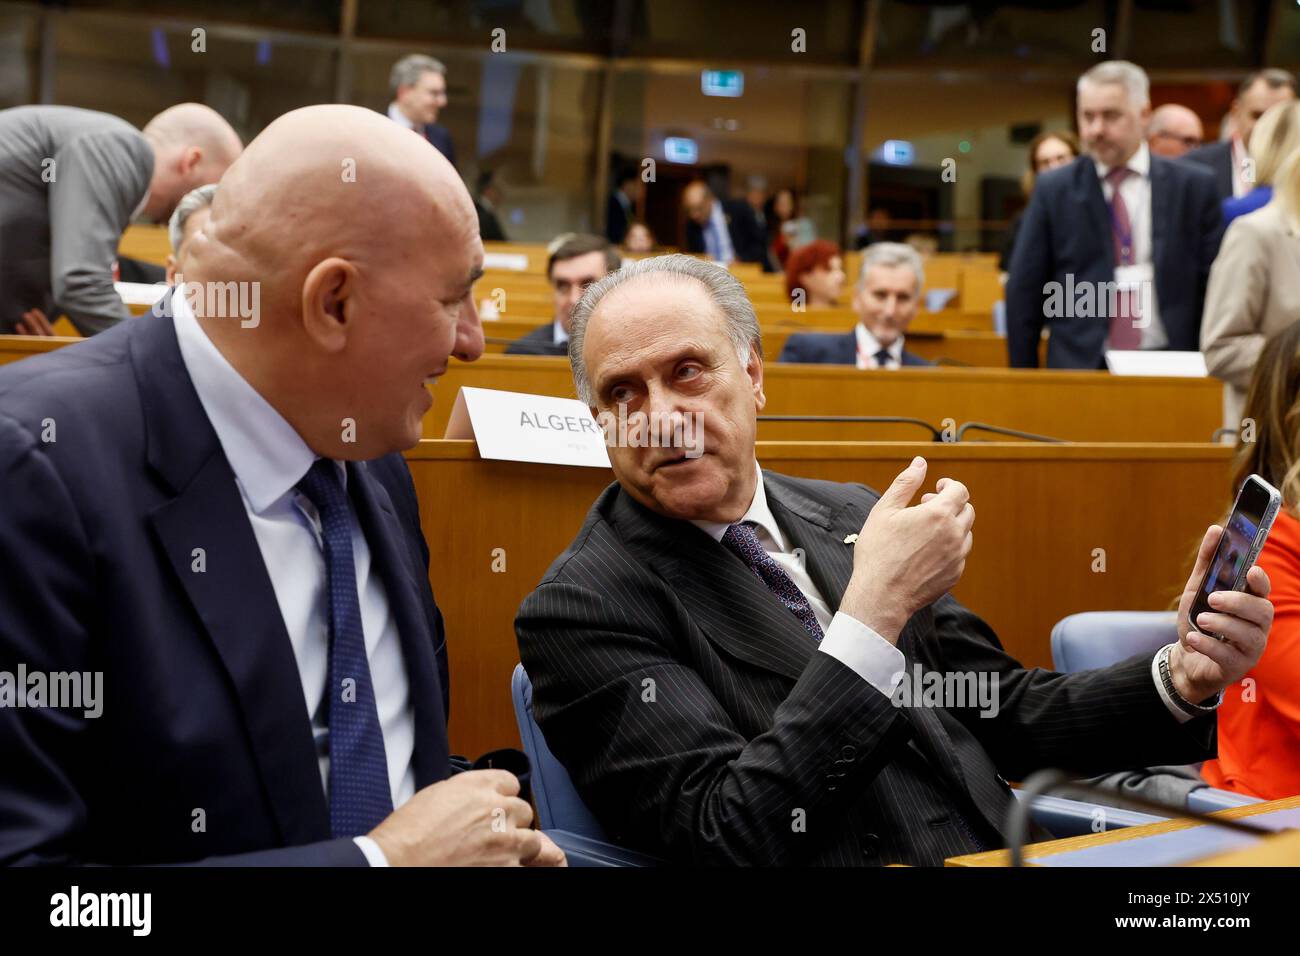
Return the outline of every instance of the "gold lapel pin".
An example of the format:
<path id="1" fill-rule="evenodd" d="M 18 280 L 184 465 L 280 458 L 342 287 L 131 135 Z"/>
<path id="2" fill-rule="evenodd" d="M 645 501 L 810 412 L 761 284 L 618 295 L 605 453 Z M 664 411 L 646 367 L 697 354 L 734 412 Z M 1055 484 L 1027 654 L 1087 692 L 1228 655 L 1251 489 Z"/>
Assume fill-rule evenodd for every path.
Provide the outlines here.
<path id="1" fill-rule="evenodd" d="M 858 539 L 859 535 L 855 533 L 856 534 L 851 534 L 845 537 L 843 543 L 847 545 L 851 545 L 855 543 Z"/>

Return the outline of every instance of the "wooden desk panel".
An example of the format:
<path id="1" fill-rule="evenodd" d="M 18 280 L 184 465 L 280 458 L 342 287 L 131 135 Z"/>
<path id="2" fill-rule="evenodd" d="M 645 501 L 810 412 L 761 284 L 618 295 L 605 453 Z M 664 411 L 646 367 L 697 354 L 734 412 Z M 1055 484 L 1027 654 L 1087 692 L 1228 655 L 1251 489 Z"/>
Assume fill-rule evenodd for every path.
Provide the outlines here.
<path id="1" fill-rule="evenodd" d="M 1162 822 L 1032 844 L 1025 847 L 1024 858 L 1028 864 L 1035 859 L 1060 853 L 1209 825 L 1190 820 L 1169 820 Z M 1274 811 L 1300 807 L 1300 795 L 1287 798 L 1218 811 L 1211 816 L 1238 819 Z M 996 850 L 950 858 L 944 862 L 948 867 L 1010 867 L 1010 850 Z M 1260 852 L 1260 847 L 1231 854 L 1238 862 Z M 1232 865 L 1225 855 L 1205 861 L 1211 865 Z M 1294 858 L 1289 865 L 1296 864 Z"/>
<path id="2" fill-rule="evenodd" d="M 913 416 L 942 429 L 947 418 L 956 426 L 974 420 L 1072 441 L 1208 442 L 1222 422 L 1222 386 L 1217 380 L 1156 377 L 1116 377 L 1100 372 L 939 368 L 861 371 L 849 366 L 767 364 L 765 375 L 766 415 Z M 424 437 L 442 437 L 458 389 L 464 385 L 576 398 L 566 358 L 489 355 L 470 365 L 452 360 L 447 373 L 434 387 L 435 403 L 424 423 Z M 762 423 L 760 439 L 830 441 L 890 438 L 901 433 L 880 426 L 837 423 Z"/>
<path id="3" fill-rule="evenodd" d="M 1083 610 L 1163 610 L 1177 593 L 1189 571 L 1191 554 L 1205 528 L 1220 517 L 1228 496 L 1229 449 L 1221 446 L 987 445 L 759 443 L 758 456 L 764 467 L 783 473 L 886 487 L 916 453 L 930 459 L 929 485 L 946 474 L 967 483 L 977 510 L 975 546 L 955 595 L 993 625 L 1008 651 L 1028 666 L 1050 666 L 1050 629 L 1061 617 Z M 518 742 L 509 696 L 509 678 L 519 658 L 512 625 L 518 606 L 576 534 L 592 502 L 613 477 L 609 470 L 479 460 L 472 442 L 425 442 L 407 454 L 420 501 L 422 527 L 432 552 L 430 578 L 447 626 L 452 682 L 451 741 L 456 752 L 473 754 Z M 1094 573 L 1095 549 L 1105 549 L 1105 572 Z M 494 558 L 504 558 L 504 570 L 493 571 Z"/>

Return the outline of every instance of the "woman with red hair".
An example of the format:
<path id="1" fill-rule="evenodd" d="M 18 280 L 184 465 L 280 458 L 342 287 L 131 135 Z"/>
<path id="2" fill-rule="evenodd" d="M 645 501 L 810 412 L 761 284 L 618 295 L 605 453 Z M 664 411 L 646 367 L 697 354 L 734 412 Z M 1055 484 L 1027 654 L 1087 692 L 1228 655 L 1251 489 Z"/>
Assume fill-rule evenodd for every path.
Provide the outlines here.
<path id="1" fill-rule="evenodd" d="M 787 259 L 785 276 L 787 291 L 793 304 L 797 307 L 801 305 L 805 308 L 828 308 L 837 306 L 846 280 L 841 252 L 837 245 L 827 240 L 815 240 L 792 251 Z"/>

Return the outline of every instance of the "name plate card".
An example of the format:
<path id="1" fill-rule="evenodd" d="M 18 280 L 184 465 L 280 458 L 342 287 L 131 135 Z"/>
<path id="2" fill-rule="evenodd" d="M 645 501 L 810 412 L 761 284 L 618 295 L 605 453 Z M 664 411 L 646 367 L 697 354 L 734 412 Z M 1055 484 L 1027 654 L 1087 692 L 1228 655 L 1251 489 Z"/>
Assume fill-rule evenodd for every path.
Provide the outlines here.
<path id="1" fill-rule="evenodd" d="M 604 468 L 610 467 L 604 432 L 586 407 L 579 400 L 463 386 L 457 396 L 444 437 L 450 439 L 472 438 L 477 443 L 480 456 L 489 459 Z"/>

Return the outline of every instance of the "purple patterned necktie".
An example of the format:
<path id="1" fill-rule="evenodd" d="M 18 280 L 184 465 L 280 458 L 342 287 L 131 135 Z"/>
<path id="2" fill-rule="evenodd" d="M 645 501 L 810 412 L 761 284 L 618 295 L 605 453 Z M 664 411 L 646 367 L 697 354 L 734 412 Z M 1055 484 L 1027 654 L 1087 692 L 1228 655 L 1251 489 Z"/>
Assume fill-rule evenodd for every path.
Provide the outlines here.
<path id="1" fill-rule="evenodd" d="M 1129 266 L 1136 264 L 1135 247 L 1135 238 L 1129 213 L 1119 188 L 1127 177 L 1135 173 L 1127 167 L 1115 167 L 1108 171 L 1105 178 L 1112 187 L 1111 212 L 1113 245 L 1116 266 Z M 1132 350 L 1139 348 L 1141 341 L 1141 331 L 1135 324 L 1135 319 L 1139 319 L 1136 306 L 1137 299 L 1132 290 L 1120 289 L 1117 293 L 1117 307 L 1110 321 L 1109 340 L 1111 349 Z"/>
<path id="2" fill-rule="evenodd" d="M 820 643 L 824 635 L 809 601 L 776 561 L 767 552 L 759 540 L 753 522 L 746 521 L 729 526 L 720 542 L 739 556 L 776 596 L 786 608 L 792 612 L 816 642 Z"/>
<path id="3" fill-rule="evenodd" d="M 336 462 L 318 458 L 297 486 L 319 511 L 326 569 L 330 641 L 327 686 L 329 733 L 329 803 L 331 834 L 336 838 L 366 834 L 394 810 L 384 743 L 366 651 L 355 572 L 351 532 L 351 506 Z"/>

